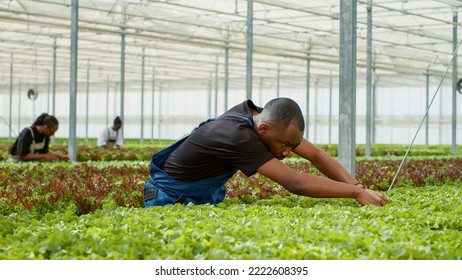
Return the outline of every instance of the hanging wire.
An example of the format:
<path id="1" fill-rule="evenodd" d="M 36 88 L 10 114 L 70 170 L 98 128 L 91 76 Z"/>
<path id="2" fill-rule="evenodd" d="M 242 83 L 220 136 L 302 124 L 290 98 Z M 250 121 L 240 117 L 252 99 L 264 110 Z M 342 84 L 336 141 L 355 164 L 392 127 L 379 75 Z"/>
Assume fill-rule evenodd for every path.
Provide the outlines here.
<path id="1" fill-rule="evenodd" d="M 114 9 L 119 2 L 121 0 L 117 0 L 108 12 L 106 16 L 112 13 Z"/>
<path id="2" fill-rule="evenodd" d="M 432 105 L 435 98 L 441 87 L 450 67 L 452 64 L 460 46 L 462 42 L 462 38 L 458 43 L 456 48 L 448 65 L 432 98 L 426 110 L 426 112 L 408 148 L 404 156 L 388 189 L 389 192 L 391 190 L 400 171 L 410 151 L 411 147 L 412 147 L 417 136 L 425 120 L 428 116 L 431 105 Z"/>
<path id="3" fill-rule="evenodd" d="M 11 132 L 13 132 L 14 135 L 17 135 L 16 131 L 14 131 L 9 122 L 5 120 L 5 119 L 4 117 L 0 115 L 0 117 L 6 125 L 7 125 Z"/>

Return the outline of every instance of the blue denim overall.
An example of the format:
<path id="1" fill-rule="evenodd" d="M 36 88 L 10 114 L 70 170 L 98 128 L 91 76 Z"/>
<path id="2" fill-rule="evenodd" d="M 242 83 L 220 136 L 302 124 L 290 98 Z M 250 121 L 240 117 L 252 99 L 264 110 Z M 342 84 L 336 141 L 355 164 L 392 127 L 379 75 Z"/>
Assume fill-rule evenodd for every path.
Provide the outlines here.
<path id="1" fill-rule="evenodd" d="M 214 177 L 188 182 L 180 181 L 173 178 L 160 168 L 165 161 L 173 151 L 185 141 L 190 136 L 188 135 L 170 146 L 153 155 L 150 164 L 150 178 L 144 187 L 144 199 L 145 207 L 156 206 L 161 206 L 169 204 L 181 203 L 186 204 L 190 203 L 197 204 L 211 204 L 215 205 L 223 201 L 226 193 L 226 189 L 224 185 L 233 174 L 238 170 L 234 169 L 222 174 Z M 253 122 L 248 116 L 236 116 L 245 119 L 253 128 Z M 210 121 L 217 120 L 213 118 L 200 123 L 199 127 Z"/>

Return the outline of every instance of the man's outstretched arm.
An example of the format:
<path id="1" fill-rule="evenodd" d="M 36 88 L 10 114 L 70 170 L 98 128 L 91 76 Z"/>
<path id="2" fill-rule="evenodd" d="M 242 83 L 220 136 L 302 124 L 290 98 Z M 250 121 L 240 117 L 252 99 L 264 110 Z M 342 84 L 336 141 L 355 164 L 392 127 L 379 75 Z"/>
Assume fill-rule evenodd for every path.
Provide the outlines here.
<path id="1" fill-rule="evenodd" d="M 291 192 L 295 194 L 320 198 L 355 198 L 360 204 L 365 205 L 372 204 L 381 206 L 386 204 L 387 200 L 385 196 L 377 192 L 354 185 L 356 182 L 350 174 L 348 179 L 355 182 L 348 183 L 307 173 L 302 173 L 295 171 L 277 159 L 275 158 L 260 166 L 257 171 L 263 175 L 278 183 Z M 343 176 L 341 172 L 331 172 L 336 176 Z"/>
<path id="2" fill-rule="evenodd" d="M 304 138 L 301 143 L 292 151 L 302 157 L 308 160 L 323 174 L 329 178 L 336 181 L 343 182 L 351 184 L 355 184 L 359 182 L 337 161 L 333 158 L 326 152 L 322 149 L 316 146 Z"/>

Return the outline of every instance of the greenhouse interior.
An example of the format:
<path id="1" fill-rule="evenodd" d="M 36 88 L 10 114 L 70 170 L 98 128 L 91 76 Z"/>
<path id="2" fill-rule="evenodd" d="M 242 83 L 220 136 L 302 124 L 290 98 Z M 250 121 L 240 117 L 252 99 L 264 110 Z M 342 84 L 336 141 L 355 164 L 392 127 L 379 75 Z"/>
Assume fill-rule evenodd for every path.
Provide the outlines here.
<path id="1" fill-rule="evenodd" d="M 4 178 L 0 182 L 0 212 L 5 226 L 0 227 L 0 259 L 362 259 L 462 259 L 460 204 L 462 121 L 462 62 L 462 1 L 455 0 L 69 0 L 0 0 L 0 143 L 5 147 L 1 159 L 10 156 L 7 151 L 21 132 L 33 124 L 40 114 L 47 113 L 59 119 L 59 128 L 52 137 L 52 148 L 68 155 L 71 163 L 87 161 L 83 165 L 0 164 Z M 202 121 L 220 116 L 236 105 L 250 99 L 260 107 L 277 97 L 287 97 L 299 104 L 305 123 L 303 137 L 325 149 L 362 183 L 391 198 L 385 208 L 356 207 L 355 200 L 335 202 L 288 197 L 285 189 L 264 179 L 236 175 L 228 184 L 228 199 L 221 208 L 171 208 L 172 214 L 157 209 L 143 212 L 143 185 L 149 177 L 149 161 L 153 153 L 172 143 L 193 131 Z M 97 148 L 96 142 L 102 130 L 111 126 L 117 116 L 123 121 L 121 132 L 127 144 L 112 153 Z M 122 224 L 131 219 L 148 224 L 154 215 L 161 228 L 152 228 L 147 239 L 154 244 L 150 250 L 129 238 L 131 233 Z M 41 244 L 31 238 L 37 233 L 16 232 L 17 223 L 30 224 L 29 217 L 11 215 L 28 211 L 46 216 L 45 227 L 30 230 L 43 231 Z M 101 228 L 110 229 L 114 237 L 93 227 L 89 234 L 73 223 L 78 220 L 87 227 L 86 217 L 92 217 Z M 274 215 L 285 218 L 291 228 L 304 227 L 295 233 L 298 246 L 286 237 L 294 232 L 268 218 Z M 289 158 L 287 164 L 315 174 L 313 165 Z M 218 220 L 208 221 L 198 211 L 206 211 L 210 217 L 222 217 L 233 226 L 221 230 Z M 311 238 L 324 223 L 331 227 L 320 233 L 333 239 Z M 199 229 L 178 222 L 194 218 Z M 85 244 L 68 242 L 66 238 L 86 239 Z M 309 224 L 300 217 L 307 214 L 315 216 Z M 130 226 L 141 232 L 147 229 L 134 222 Z M 178 250 L 172 242 L 191 244 Z M 53 233 L 59 223 L 63 235 Z M 353 229 L 344 228 L 340 221 L 346 221 Z M 74 206 L 69 216 L 65 204 Z M 327 214 L 320 207 L 334 208 Z M 109 215 L 114 222 L 109 223 L 104 216 Z M 340 247 L 329 247 L 330 240 Z M 280 240 L 288 240 L 282 245 L 270 233 Z"/>
<path id="2" fill-rule="evenodd" d="M 340 37 L 345 27 L 340 26 L 340 1 L 238 1 L 129 1 L 81 0 L 78 3 L 76 53 L 75 117 L 78 137 L 94 137 L 118 115 L 124 119 L 124 136 L 134 138 L 155 138 L 178 139 L 206 117 L 219 115 L 229 108 L 246 99 L 251 99 L 259 106 L 278 96 L 292 97 L 303 108 L 308 124 L 307 135 L 314 143 L 337 143 L 338 137 L 340 78 L 347 79 L 340 71 L 341 47 Z M 454 74 L 457 80 L 457 52 L 462 34 L 458 17 L 459 1 L 403 1 L 378 0 L 374 1 L 356 1 L 355 33 L 355 81 L 344 81 L 355 86 L 355 109 L 357 142 L 366 143 L 366 116 L 372 117 L 372 142 L 409 144 L 426 112 L 431 99 L 436 95 L 428 112 L 428 122 L 417 138 L 418 143 L 451 144 L 453 131 L 460 129 L 460 94 L 454 92 Z M 1 118 L 0 135 L 12 137 L 24 126 L 31 123 L 39 113 L 48 112 L 58 117 L 62 125 L 56 137 L 68 137 L 70 115 L 71 29 L 71 1 L 59 0 L 0 0 L 1 31 L 0 78 Z M 31 89 L 38 93 L 36 100 L 28 99 L 27 92 Z M 251 3 L 253 12 L 249 18 L 248 7 Z M 455 141 L 460 143 L 462 135 L 458 134 Z"/>

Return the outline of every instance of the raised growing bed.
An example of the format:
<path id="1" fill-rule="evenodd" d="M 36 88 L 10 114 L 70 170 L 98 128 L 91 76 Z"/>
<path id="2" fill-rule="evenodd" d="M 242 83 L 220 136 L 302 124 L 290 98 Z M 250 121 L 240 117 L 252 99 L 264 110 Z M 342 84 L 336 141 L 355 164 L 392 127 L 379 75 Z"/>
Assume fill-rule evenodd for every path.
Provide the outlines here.
<path id="1" fill-rule="evenodd" d="M 119 148 L 110 150 L 96 147 L 96 140 L 85 142 L 84 139 L 78 139 L 77 143 L 76 160 L 81 162 L 88 161 L 135 161 L 150 160 L 153 153 L 162 149 L 173 143 L 175 140 L 157 140 L 152 143 L 148 142 L 144 145 L 136 144 L 133 139 L 127 140 L 126 144 Z M 410 153 L 410 156 L 446 156 L 451 155 L 450 146 L 446 145 L 415 145 Z M 407 146 L 391 144 L 390 145 L 380 144 L 374 144 L 371 149 L 371 156 L 376 157 L 382 157 L 403 156 L 406 152 Z M 50 150 L 62 154 L 67 154 L 68 148 L 66 139 L 60 139 L 53 145 L 51 145 Z M 8 159 L 8 150 L 12 144 L 5 139 L 0 138 L 0 161 Z M 338 146 L 333 144 L 324 144 L 319 146 L 332 156 L 336 157 L 338 154 Z M 364 145 L 357 145 L 356 154 L 359 158 L 365 155 L 365 149 Z M 457 155 L 461 155 L 461 146 Z M 294 154 L 292 158 L 298 158 Z"/>
<path id="2" fill-rule="evenodd" d="M 372 259 L 379 260 L 402 259 L 422 259 L 445 260 L 462 259 L 462 207 L 460 203 L 461 183 L 416 188 L 396 188 L 387 193 L 391 203 L 383 207 L 360 207 L 351 199 L 319 199 L 291 196 L 283 198 L 276 196 L 266 200 L 258 200 L 251 204 L 246 204 L 237 199 L 229 199 L 215 207 L 207 205 L 172 205 L 164 207 L 138 208 L 103 208 L 86 215 L 76 216 L 73 211 L 60 211 L 38 215 L 30 211 L 22 214 L 14 213 L 0 216 L 0 259 L 200 259 L 210 260 L 219 259 L 253 259 L 257 260 L 276 259 Z"/>
<path id="3" fill-rule="evenodd" d="M 392 190 L 386 192 L 401 159 L 370 159 L 357 161 L 357 178 L 374 189 L 385 191 L 390 203 L 384 207 L 361 206 L 352 199 L 317 199 L 292 195 L 283 188 L 258 175 L 248 179 L 239 172 L 228 181 L 227 199 L 216 207 L 205 205 L 175 205 L 143 209 L 142 188 L 149 175 L 149 161 L 128 161 L 60 163 L 22 163 L 16 164 L 0 163 L 0 259 L 462 259 L 462 207 L 460 203 L 462 181 L 462 159 L 454 157 L 419 157 L 408 159 Z M 301 172 L 319 173 L 309 163 L 298 158 L 286 159 L 287 164 Z"/>
<path id="4" fill-rule="evenodd" d="M 116 162 L 64 163 L 40 163 L 0 164 L 0 212 L 12 212 L 22 208 L 29 210 L 39 208 L 43 211 L 50 211 L 74 206 L 76 214 L 86 214 L 97 209 L 101 209 L 103 204 L 110 202 L 120 206 L 137 207 L 142 207 L 142 189 L 144 184 L 149 177 L 149 162 L 120 161 Z M 442 158 L 429 158 L 409 159 L 395 182 L 396 187 L 433 185 L 462 180 L 462 159 L 449 157 Z M 226 183 L 229 198 L 238 198 L 245 202 L 251 202 L 256 199 L 266 199 L 275 195 L 284 196 L 289 194 L 286 190 L 265 177 L 257 175 L 248 178 L 239 172 Z M 367 186 L 380 191 L 386 191 L 391 182 L 399 164 L 399 160 L 362 160 L 357 163 L 356 177 Z M 318 173 L 309 162 L 296 158 L 286 160 L 287 164 L 293 168 L 302 172 Z"/>

